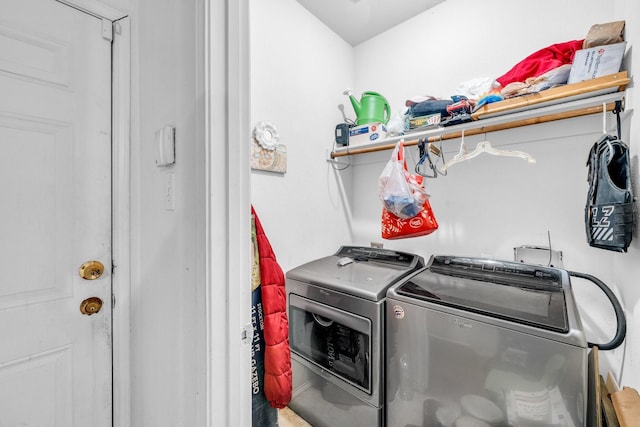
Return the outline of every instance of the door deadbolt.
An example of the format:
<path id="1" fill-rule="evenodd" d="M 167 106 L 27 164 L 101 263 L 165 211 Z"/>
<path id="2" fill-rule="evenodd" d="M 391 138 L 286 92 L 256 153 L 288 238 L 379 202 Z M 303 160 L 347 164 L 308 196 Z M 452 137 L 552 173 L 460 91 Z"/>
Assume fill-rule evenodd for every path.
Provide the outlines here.
<path id="1" fill-rule="evenodd" d="M 99 278 L 104 272 L 104 265 L 98 261 L 93 260 L 84 263 L 80 266 L 79 270 L 79 274 L 83 279 L 88 280 L 94 280 Z"/>
<path id="2" fill-rule="evenodd" d="M 91 315 L 99 312 L 101 308 L 103 303 L 101 299 L 97 297 L 91 297 L 82 301 L 80 305 L 80 312 L 85 315 Z"/>

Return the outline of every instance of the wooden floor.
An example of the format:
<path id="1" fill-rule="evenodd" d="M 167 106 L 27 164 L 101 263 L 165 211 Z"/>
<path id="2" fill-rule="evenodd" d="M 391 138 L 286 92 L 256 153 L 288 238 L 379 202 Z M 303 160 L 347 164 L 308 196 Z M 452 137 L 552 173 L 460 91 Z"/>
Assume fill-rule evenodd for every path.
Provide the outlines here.
<path id="1" fill-rule="evenodd" d="M 279 427 L 313 427 L 301 418 L 290 409 L 288 407 L 278 411 L 278 419 Z"/>

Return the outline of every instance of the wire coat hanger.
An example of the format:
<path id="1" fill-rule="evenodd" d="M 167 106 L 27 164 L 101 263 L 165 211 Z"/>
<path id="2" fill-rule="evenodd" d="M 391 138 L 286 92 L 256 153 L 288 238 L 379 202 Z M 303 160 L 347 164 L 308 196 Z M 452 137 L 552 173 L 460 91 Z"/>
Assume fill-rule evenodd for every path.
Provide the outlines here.
<path id="1" fill-rule="evenodd" d="M 427 178 L 437 178 L 438 172 L 433 163 L 429 154 L 429 147 L 427 147 L 428 143 L 426 138 L 422 138 L 418 140 L 418 145 L 420 158 L 415 167 L 415 172 L 420 175 Z M 423 171 L 422 166 L 426 160 L 428 161 L 428 165 L 431 170 L 429 174 Z"/>
<path id="2" fill-rule="evenodd" d="M 522 151 L 497 149 L 493 147 L 489 141 L 485 140 L 478 143 L 473 151 L 469 153 L 464 140 L 464 129 L 462 132 L 460 150 L 454 157 L 443 166 L 443 170 L 445 170 L 452 165 L 464 161 L 474 158 L 483 153 L 499 156 L 518 157 L 526 160 L 530 163 L 534 163 L 537 161 L 530 155 Z"/>
<path id="3" fill-rule="evenodd" d="M 608 151 L 608 156 L 607 165 L 611 162 L 614 151 L 613 147 L 610 140 L 609 135 L 607 131 L 607 105 L 605 101 L 602 108 L 602 126 L 603 136 L 606 140 Z"/>
<path id="4" fill-rule="evenodd" d="M 439 158 L 442 163 L 443 167 L 446 162 L 444 156 L 444 152 L 442 148 L 442 134 L 440 134 L 440 146 L 438 147 L 435 146 L 435 142 L 427 144 L 430 152 Z M 434 163 L 431 167 L 441 175 L 446 176 L 447 174 L 446 170 L 441 167 L 437 167 Z"/>
<path id="5" fill-rule="evenodd" d="M 442 167 L 443 172 L 447 170 L 447 168 L 453 164 L 466 160 L 468 153 L 468 149 L 465 143 L 464 138 L 464 128 L 461 132 L 461 139 L 459 151 L 452 159 L 445 163 Z"/>
<path id="6" fill-rule="evenodd" d="M 427 178 L 437 178 L 438 174 L 445 176 L 447 175 L 446 171 L 438 168 L 432 159 L 430 153 L 436 156 L 436 163 L 440 159 L 443 163 L 445 162 L 442 148 L 437 147 L 426 138 L 422 138 L 418 140 L 418 145 L 420 158 L 415 167 L 415 172 L 420 175 Z M 431 173 L 423 172 L 423 165 L 427 160 L 429 169 L 431 169 Z"/>

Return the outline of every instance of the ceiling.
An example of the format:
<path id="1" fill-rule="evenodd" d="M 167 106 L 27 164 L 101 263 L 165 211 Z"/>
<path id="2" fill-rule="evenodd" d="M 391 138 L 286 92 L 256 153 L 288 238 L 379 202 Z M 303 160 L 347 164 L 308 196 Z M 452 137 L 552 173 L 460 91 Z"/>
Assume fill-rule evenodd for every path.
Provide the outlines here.
<path id="1" fill-rule="evenodd" d="M 350 44 L 355 46 L 435 6 L 445 0 L 296 0 L 337 34 Z"/>

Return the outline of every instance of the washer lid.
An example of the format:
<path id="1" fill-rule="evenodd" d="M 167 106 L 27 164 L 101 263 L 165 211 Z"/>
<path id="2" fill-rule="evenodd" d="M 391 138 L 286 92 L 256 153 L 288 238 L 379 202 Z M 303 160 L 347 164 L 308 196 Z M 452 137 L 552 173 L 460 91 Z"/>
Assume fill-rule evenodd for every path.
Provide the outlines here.
<path id="1" fill-rule="evenodd" d="M 409 274 L 424 266 L 424 259 L 418 255 L 378 248 L 351 246 L 343 246 L 333 255 L 315 260 L 288 271 L 286 275 L 287 279 L 293 279 L 378 302 L 384 298 L 388 287 L 398 282 Z"/>
<path id="2" fill-rule="evenodd" d="M 428 267 L 394 290 L 397 294 L 486 315 L 557 332 L 569 332 L 569 326 L 565 296 L 565 290 L 568 286 L 568 278 L 562 270 L 512 262 L 444 256 L 431 257 Z"/>

